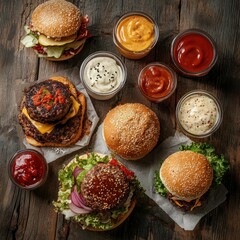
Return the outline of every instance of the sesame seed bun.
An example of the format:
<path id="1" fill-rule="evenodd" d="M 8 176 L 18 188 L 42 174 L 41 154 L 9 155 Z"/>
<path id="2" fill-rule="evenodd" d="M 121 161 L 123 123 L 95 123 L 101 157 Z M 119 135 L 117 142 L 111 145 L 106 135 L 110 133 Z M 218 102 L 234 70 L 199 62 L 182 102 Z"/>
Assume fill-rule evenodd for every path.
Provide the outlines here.
<path id="1" fill-rule="evenodd" d="M 108 209 L 112 209 L 121 205 L 126 201 L 129 195 L 130 191 L 129 181 L 126 176 L 124 172 L 117 166 L 112 165 L 108 164 L 99 163 L 86 173 L 82 181 L 81 186 L 81 192 L 86 203 L 91 209 L 101 211 Z"/>
<path id="2" fill-rule="evenodd" d="M 76 33 L 81 25 L 81 14 L 79 9 L 73 4 L 67 1 L 63 0 L 50 0 L 41 4 L 33 11 L 32 18 L 32 24 L 36 30 L 43 34 L 52 38 L 57 38 L 66 37 Z"/>
<path id="3" fill-rule="evenodd" d="M 189 151 L 180 151 L 171 155 L 165 160 L 161 166 L 160 171 L 160 177 L 163 183 L 170 193 L 181 200 L 190 201 L 199 198 L 208 191 L 212 183 L 213 177 L 213 171 L 212 167 L 210 163 L 204 155 L 195 152 Z"/>
<path id="4" fill-rule="evenodd" d="M 144 105 L 139 103 L 126 103 L 128 104 L 119 105 L 108 112 L 104 120 L 103 125 L 103 137 L 109 149 L 124 159 L 129 160 L 136 160 L 142 158 L 150 152 L 156 145 L 158 141 L 160 133 L 160 124 L 158 118 L 154 112 L 150 109 Z"/>

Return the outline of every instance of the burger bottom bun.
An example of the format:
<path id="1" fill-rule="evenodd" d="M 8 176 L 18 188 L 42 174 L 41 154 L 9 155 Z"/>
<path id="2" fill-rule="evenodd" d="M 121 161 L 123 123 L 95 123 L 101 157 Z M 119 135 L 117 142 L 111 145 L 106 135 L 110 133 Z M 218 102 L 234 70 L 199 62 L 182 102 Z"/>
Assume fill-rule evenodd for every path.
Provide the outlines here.
<path id="1" fill-rule="evenodd" d="M 83 43 L 77 50 L 74 54 L 64 55 L 63 55 L 59 58 L 50 57 L 46 57 L 45 59 L 51 61 L 64 61 L 72 58 L 79 53 L 80 53 L 80 52 L 83 48 L 86 41 L 86 38 L 83 42 Z"/>
<path id="2" fill-rule="evenodd" d="M 88 227 L 85 229 L 92 231 L 97 231 L 101 232 L 111 230 L 117 227 L 123 223 L 129 216 L 133 210 L 137 202 L 136 199 L 133 199 L 130 206 L 129 207 L 128 212 L 127 212 L 123 215 L 121 215 L 121 216 L 118 220 L 112 227 L 112 228 L 106 230 L 102 229 L 100 229 L 92 227 Z"/>

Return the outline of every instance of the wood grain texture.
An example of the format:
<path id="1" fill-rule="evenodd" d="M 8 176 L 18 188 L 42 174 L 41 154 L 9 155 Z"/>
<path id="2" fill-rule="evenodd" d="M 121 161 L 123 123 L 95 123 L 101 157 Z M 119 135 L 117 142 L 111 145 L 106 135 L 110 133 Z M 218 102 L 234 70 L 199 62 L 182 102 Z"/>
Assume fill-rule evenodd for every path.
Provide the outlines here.
<path id="1" fill-rule="evenodd" d="M 235 240 L 239 239 L 240 229 L 240 124 L 239 116 L 240 110 L 240 48 L 238 43 L 240 36 L 240 2 L 236 0 L 201 0 L 197 1 L 185 0 L 152 0 L 146 1 L 114 0 L 79 0 L 70 1 L 80 8 L 83 14 L 88 14 L 90 18 L 90 24 L 89 28 L 93 36 L 87 42 L 81 53 L 72 59 L 64 62 L 50 62 L 43 59 L 38 59 L 32 50 L 24 48 L 19 42 L 24 33 L 23 26 L 29 23 L 32 11 L 39 4 L 45 0 L 8 0 L 0 0 L 0 8 L 1 16 L 0 27 L 2 34 L 0 41 L 0 182 L 0 239 L 37 239 L 41 240 L 64 239 L 122 240 L 143 239 L 151 240 L 162 239 L 210 239 L 223 240 L 228 239 Z M 22 148 L 21 140 L 17 138 L 16 99 L 15 92 L 19 84 L 45 78 L 58 71 L 76 66 L 80 67 L 82 62 L 89 54 L 100 50 L 113 52 L 120 56 L 112 40 L 112 30 L 115 22 L 121 15 L 129 11 L 143 11 L 152 16 L 158 24 L 160 32 L 159 40 L 156 46 L 149 55 L 140 60 L 129 60 L 121 57 L 127 66 L 128 74 L 127 82 L 123 90 L 117 95 L 108 101 L 92 100 L 101 121 L 109 110 L 120 103 L 131 102 L 140 102 L 150 107 L 159 117 L 161 124 L 161 135 L 159 143 L 174 133 L 176 127 L 175 116 L 175 107 L 177 102 L 183 94 L 193 89 L 205 89 L 217 96 L 222 103 L 224 114 L 222 125 L 217 132 L 205 140 L 216 146 L 218 153 L 224 153 L 231 163 L 231 170 L 225 180 L 225 184 L 229 191 L 229 196 L 225 202 L 202 219 L 194 231 L 184 231 L 178 226 L 148 197 L 140 200 L 132 214 L 125 223 L 115 230 L 101 233 L 83 231 L 78 224 L 66 221 L 62 215 L 57 215 L 53 210 L 52 202 L 57 196 L 57 174 L 62 165 L 71 159 L 75 154 L 70 155 L 49 164 L 50 170 L 47 182 L 39 189 L 32 191 L 23 191 L 14 186 L 10 181 L 7 172 L 7 164 L 9 159 L 18 149 Z M 178 86 L 176 92 L 167 100 L 158 104 L 149 102 L 141 95 L 137 86 L 137 77 L 142 67 L 151 62 L 160 61 L 172 66 L 170 55 L 170 47 L 172 39 L 180 32 L 189 28 L 199 28 L 209 33 L 216 41 L 219 55 L 217 63 L 207 76 L 196 78 L 188 78 L 178 75 Z"/>

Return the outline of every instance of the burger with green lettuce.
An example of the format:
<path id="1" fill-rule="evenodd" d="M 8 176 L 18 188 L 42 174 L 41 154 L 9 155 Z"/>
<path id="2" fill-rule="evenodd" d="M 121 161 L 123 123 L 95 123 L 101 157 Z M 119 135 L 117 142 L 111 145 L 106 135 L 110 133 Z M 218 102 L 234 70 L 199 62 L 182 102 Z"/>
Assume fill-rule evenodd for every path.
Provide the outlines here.
<path id="1" fill-rule="evenodd" d="M 185 211 L 191 211 L 197 207 L 202 206 L 207 199 L 209 190 L 216 187 L 221 184 L 223 177 L 230 167 L 223 155 L 220 156 L 215 153 L 214 147 L 206 143 L 193 143 L 190 145 L 182 145 L 179 151 L 174 153 L 162 162 L 159 172 L 158 170 L 155 175 L 155 191 L 161 195 L 167 197 L 172 204 Z"/>
<path id="2" fill-rule="evenodd" d="M 58 194 L 58 199 L 53 203 L 57 212 L 62 213 L 65 217 L 79 223 L 83 229 L 87 229 L 93 231 L 105 231 L 115 228 L 125 221 L 134 208 L 138 197 L 143 191 L 134 173 L 128 169 L 120 162 L 112 156 L 104 155 L 97 153 L 90 153 L 79 156 L 78 154 L 69 164 L 59 171 L 59 178 L 60 186 Z"/>
<path id="3" fill-rule="evenodd" d="M 39 5 L 33 12 L 31 18 L 31 23 L 24 27 L 26 32 L 26 36 L 20 41 L 25 47 L 34 49 L 38 56 L 54 61 L 62 61 L 71 58 L 77 54 L 81 51 L 84 45 L 86 40 L 89 36 L 89 33 L 87 29 L 87 25 L 89 21 L 87 16 L 83 16 L 78 8 L 73 4 L 67 1 L 63 0 L 49 0 Z"/>

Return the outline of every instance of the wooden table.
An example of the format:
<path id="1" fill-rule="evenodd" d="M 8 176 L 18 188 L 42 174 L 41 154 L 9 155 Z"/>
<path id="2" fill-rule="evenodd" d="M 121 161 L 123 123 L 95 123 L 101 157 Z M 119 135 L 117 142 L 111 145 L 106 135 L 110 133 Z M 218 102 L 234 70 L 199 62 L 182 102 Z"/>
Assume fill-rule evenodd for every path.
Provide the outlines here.
<path id="1" fill-rule="evenodd" d="M 24 34 L 23 26 L 30 21 L 31 11 L 44 0 L 21 0 L 0 0 L 0 6 L 1 17 L 0 58 L 1 73 L 0 78 L 0 205 L 0 239 L 99 239 L 149 239 L 153 240 L 160 239 L 239 239 L 240 229 L 240 152 L 239 144 L 240 126 L 239 112 L 240 108 L 240 49 L 239 45 L 240 33 L 240 2 L 236 0 L 200 0 L 196 1 L 186 0 L 173 0 L 105 1 L 89 0 L 71 1 L 90 17 L 90 29 L 93 36 L 86 44 L 82 52 L 73 59 L 65 62 L 49 62 L 43 59 L 38 59 L 32 50 L 23 48 L 19 40 Z M 220 99 L 224 112 L 223 122 L 219 130 L 209 138 L 204 139 L 216 147 L 218 153 L 224 153 L 231 165 L 230 173 L 226 178 L 225 185 L 229 191 L 229 196 L 225 202 L 202 219 L 194 231 L 184 231 L 173 222 L 156 204 L 146 197 L 138 203 L 132 214 L 127 221 L 115 230 L 101 233 L 83 231 L 77 224 L 65 221 L 62 215 L 57 215 L 53 210 L 52 202 L 57 196 L 57 177 L 58 169 L 72 157 L 67 156 L 50 164 L 49 176 L 45 185 L 35 191 L 23 191 L 13 185 L 8 177 L 7 168 L 9 158 L 22 147 L 22 140 L 17 138 L 17 122 L 15 108 L 15 93 L 18 85 L 24 82 L 32 82 L 58 71 L 81 65 L 82 61 L 91 53 L 100 50 L 106 50 L 119 54 L 114 46 L 112 38 L 112 29 L 115 21 L 121 14 L 133 10 L 143 11 L 150 14 L 157 21 L 160 31 L 160 36 L 156 47 L 148 56 L 140 60 L 129 60 L 122 57 L 128 69 L 127 83 L 124 88 L 117 96 L 106 102 L 92 99 L 94 105 L 101 121 L 109 110 L 120 103 L 133 102 L 139 102 L 148 106 L 156 112 L 161 122 L 161 134 L 159 144 L 176 130 L 175 111 L 176 103 L 183 94 L 194 89 L 206 89 Z M 167 100 L 158 104 L 147 101 L 140 93 L 137 86 L 137 77 L 140 69 L 148 63 L 158 61 L 171 65 L 170 54 L 170 44 L 176 33 L 189 28 L 197 28 L 207 31 L 217 42 L 219 57 L 217 64 L 207 76 L 198 78 L 186 78 L 178 75 L 178 86 L 176 92 Z"/>

